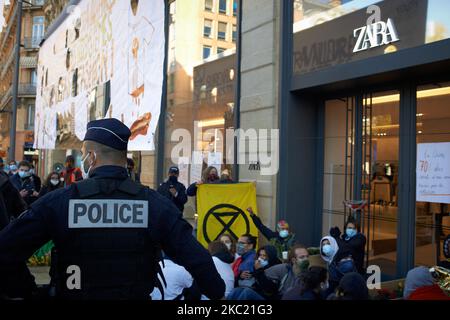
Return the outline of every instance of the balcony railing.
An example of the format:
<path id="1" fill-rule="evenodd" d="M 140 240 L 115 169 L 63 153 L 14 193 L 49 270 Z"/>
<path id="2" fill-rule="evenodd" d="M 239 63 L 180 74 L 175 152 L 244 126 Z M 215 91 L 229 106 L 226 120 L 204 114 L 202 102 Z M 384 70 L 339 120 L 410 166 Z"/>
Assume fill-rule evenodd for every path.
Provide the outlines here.
<path id="1" fill-rule="evenodd" d="M 41 42 L 43 38 L 42 36 L 37 36 L 39 37 L 25 37 L 23 40 L 23 47 L 26 49 L 38 49 Z"/>
<path id="2" fill-rule="evenodd" d="M 30 3 L 34 6 L 43 6 L 45 1 L 46 0 L 28 0 L 26 1 Z M 23 5 L 24 7 L 29 6 L 31 6 L 28 3 L 24 2 Z"/>
<path id="3" fill-rule="evenodd" d="M 18 89 L 18 96 L 35 96 L 36 94 L 36 84 L 32 83 L 20 83 Z"/>

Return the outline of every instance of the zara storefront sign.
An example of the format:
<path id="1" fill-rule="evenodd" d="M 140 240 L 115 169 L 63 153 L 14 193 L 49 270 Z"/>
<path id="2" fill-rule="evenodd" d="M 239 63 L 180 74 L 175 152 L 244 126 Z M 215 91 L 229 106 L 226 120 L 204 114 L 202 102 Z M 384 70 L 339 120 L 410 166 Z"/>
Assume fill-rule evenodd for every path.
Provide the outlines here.
<path id="1" fill-rule="evenodd" d="M 381 46 L 398 41 L 399 39 L 393 20 L 389 17 L 386 22 L 380 21 L 355 29 L 353 32 L 354 37 L 358 39 L 357 40 L 353 52 L 354 53 Z"/>

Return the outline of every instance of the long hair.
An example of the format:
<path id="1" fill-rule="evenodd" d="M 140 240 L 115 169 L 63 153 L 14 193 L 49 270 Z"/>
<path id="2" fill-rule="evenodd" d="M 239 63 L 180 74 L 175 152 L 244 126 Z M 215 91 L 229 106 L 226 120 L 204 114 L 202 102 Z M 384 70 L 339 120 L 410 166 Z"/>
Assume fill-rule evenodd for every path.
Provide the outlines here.
<path id="1" fill-rule="evenodd" d="M 56 188 L 60 186 L 61 184 L 61 180 L 57 186 L 53 186 L 50 181 L 52 176 L 54 175 L 58 176 L 58 180 L 59 179 L 59 175 L 60 176 L 58 172 L 54 171 L 50 173 L 47 177 L 45 181 L 45 186 L 52 188 L 52 187 Z"/>
<path id="2" fill-rule="evenodd" d="M 202 177 L 202 181 L 205 183 L 210 181 L 208 179 L 210 174 L 213 169 L 217 171 L 217 169 L 215 167 L 211 166 L 207 167 L 203 172 Z"/>

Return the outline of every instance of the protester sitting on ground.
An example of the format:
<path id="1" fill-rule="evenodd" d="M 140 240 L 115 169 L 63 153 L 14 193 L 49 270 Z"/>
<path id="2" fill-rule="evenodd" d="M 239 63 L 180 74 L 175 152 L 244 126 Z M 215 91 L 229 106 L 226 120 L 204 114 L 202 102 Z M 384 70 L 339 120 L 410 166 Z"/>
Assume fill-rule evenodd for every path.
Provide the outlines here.
<path id="1" fill-rule="evenodd" d="M 264 271 L 271 267 L 275 265 L 281 264 L 281 262 L 278 258 L 276 248 L 270 245 L 266 245 L 258 250 L 255 259 L 254 268 L 255 270 L 253 275 L 255 279 L 255 281 L 252 287 L 239 287 L 234 289 L 231 294 L 227 296 L 227 300 L 265 300 L 271 298 L 271 294 L 264 291 L 264 286 L 260 282 L 261 278 L 263 282 L 266 281 L 264 274 Z"/>
<path id="2" fill-rule="evenodd" d="M 188 196 L 196 196 L 197 188 L 197 186 L 206 183 L 217 183 L 219 182 L 219 178 L 218 173 L 216 168 L 212 166 L 210 166 L 204 170 L 202 175 L 202 179 L 199 181 L 192 183 L 188 188 L 186 192 Z"/>
<path id="3" fill-rule="evenodd" d="M 357 272 L 356 266 L 350 251 L 348 248 L 340 248 L 332 261 L 328 266 L 329 276 L 329 281 L 330 287 L 328 293 L 334 292 L 335 288 L 337 287 L 344 275 L 348 273 Z"/>
<path id="4" fill-rule="evenodd" d="M 266 239 L 270 241 L 270 244 L 277 248 L 277 253 L 278 257 L 286 262 L 288 253 L 291 248 L 295 243 L 295 234 L 291 232 L 291 231 L 287 222 L 283 220 L 280 220 L 277 225 L 277 232 L 270 229 L 263 224 L 261 220 L 255 213 L 250 206 L 247 210 L 252 218 L 253 222 L 257 228 L 263 235 Z"/>
<path id="5" fill-rule="evenodd" d="M 40 189 L 41 189 L 40 180 L 41 179 L 37 180 L 30 170 L 31 170 L 31 164 L 27 161 L 24 160 L 19 163 L 19 169 L 17 173 L 10 177 L 11 182 L 17 190 L 19 190 L 20 194 L 27 205 L 31 205 L 38 198 Z"/>
<path id="6" fill-rule="evenodd" d="M 235 261 L 233 265 L 233 269 L 235 277 L 237 283 L 236 286 L 247 287 L 251 287 L 255 280 L 253 276 L 254 268 L 254 262 L 256 253 L 255 251 L 257 238 L 249 234 L 243 234 L 239 239 L 237 245 L 237 254 L 241 256 Z"/>
<path id="7" fill-rule="evenodd" d="M 355 272 L 351 272 L 344 275 L 340 281 L 335 293 L 331 294 L 328 298 L 328 300 L 368 300 L 369 296 L 368 289 L 366 281 L 359 273 Z"/>
<path id="8" fill-rule="evenodd" d="M 445 259 L 445 260 L 439 262 L 439 266 L 450 270 L 450 235 L 448 235 L 443 242 L 443 251 Z"/>
<path id="9" fill-rule="evenodd" d="M 326 236 L 321 239 L 320 244 L 320 254 L 322 258 L 327 264 L 327 266 L 330 265 L 333 260 L 339 249 L 337 242 L 333 237 L 329 236 Z"/>
<path id="10" fill-rule="evenodd" d="M 341 237 L 341 232 L 338 226 L 330 229 L 330 234 L 337 242 L 339 249 L 349 251 L 354 261 L 357 270 L 361 275 L 365 276 L 366 272 L 364 266 L 365 247 L 366 243 L 366 237 L 362 233 L 358 232 L 359 227 L 356 221 L 353 217 L 350 217 L 345 224 L 345 233 Z"/>
<path id="11" fill-rule="evenodd" d="M 405 281 L 405 285 L 404 289 L 403 298 L 407 300 L 450 300 L 450 297 L 446 295 L 444 291 L 435 282 L 428 268 L 423 266 L 420 266 L 413 269 L 408 272 Z"/>
<path id="12" fill-rule="evenodd" d="M 212 256 L 215 266 L 219 274 L 224 281 L 226 288 L 224 297 L 226 297 L 230 294 L 234 287 L 235 283 L 235 279 L 233 271 L 231 264 L 234 260 L 234 256 L 230 252 L 225 244 L 220 241 L 214 241 L 208 244 L 208 250 Z M 201 298 L 206 298 L 205 296 Z"/>
<path id="13" fill-rule="evenodd" d="M 159 262 L 165 280 L 168 286 L 163 287 L 163 296 L 157 287 L 154 288 L 150 295 L 152 300 L 200 300 L 201 294 L 193 279 L 192 275 L 183 267 L 175 263 L 169 257 L 165 256 L 163 260 Z M 161 276 L 158 274 L 160 282 L 163 283 Z"/>
<path id="14" fill-rule="evenodd" d="M 300 281 L 299 300 L 324 300 L 321 292 L 328 289 L 328 273 L 326 269 L 322 267 L 315 266 L 311 267 L 300 275 Z"/>
<path id="15" fill-rule="evenodd" d="M 234 239 L 230 234 L 226 233 L 224 234 L 222 234 L 219 238 L 220 241 L 225 244 L 227 248 L 232 255 L 235 261 L 239 256 L 236 252 L 236 243 Z"/>
<path id="16" fill-rule="evenodd" d="M 304 245 L 298 244 L 293 246 L 289 252 L 288 257 L 289 262 L 276 265 L 265 270 L 258 278 L 258 282 L 265 294 L 275 300 L 280 299 L 288 290 L 292 288 L 298 283 L 300 274 L 308 269 L 310 264 L 309 259 L 309 254 L 307 249 Z"/>
<path id="17" fill-rule="evenodd" d="M 63 183 L 60 178 L 59 174 L 56 171 L 49 174 L 39 194 L 39 198 L 50 192 L 63 187 Z"/>

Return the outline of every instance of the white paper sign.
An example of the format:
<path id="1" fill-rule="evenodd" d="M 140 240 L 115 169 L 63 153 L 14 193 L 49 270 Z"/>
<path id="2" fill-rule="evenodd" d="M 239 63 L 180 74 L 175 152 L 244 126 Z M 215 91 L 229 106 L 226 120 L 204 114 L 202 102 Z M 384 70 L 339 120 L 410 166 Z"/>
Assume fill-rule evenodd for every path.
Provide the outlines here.
<path id="1" fill-rule="evenodd" d="M 190 182 L 193 183 L 197 181 L 201 180 L 202 175 L 203 155 L 201 151 L 193 151 L 192 154 L 192 158 L 190 174 Z"/>
<path id="2" fill-rule="evenodd" d="M 219 177 L 221 174 L 222 157 L 222 153 L 220 152 L 209 152 L 208 155 L 208 167 L 211 166 L 215 167 L 217 170 Z"/>
<path id="3" fill-rule="evenodd" d="M 444 143 L 423 143 L 417 145 L 416 192 L 416 197 L 417 201 L 440 203 L 450 203 L 450 142 L 446 142 Z"/>
<path id="4" fill-rule="evenodd" d="M 180 157 L 178 161 L 179 174 L 178 181 L 188 187 L 189 179 L 189 158 L 187 157 Z"/>

